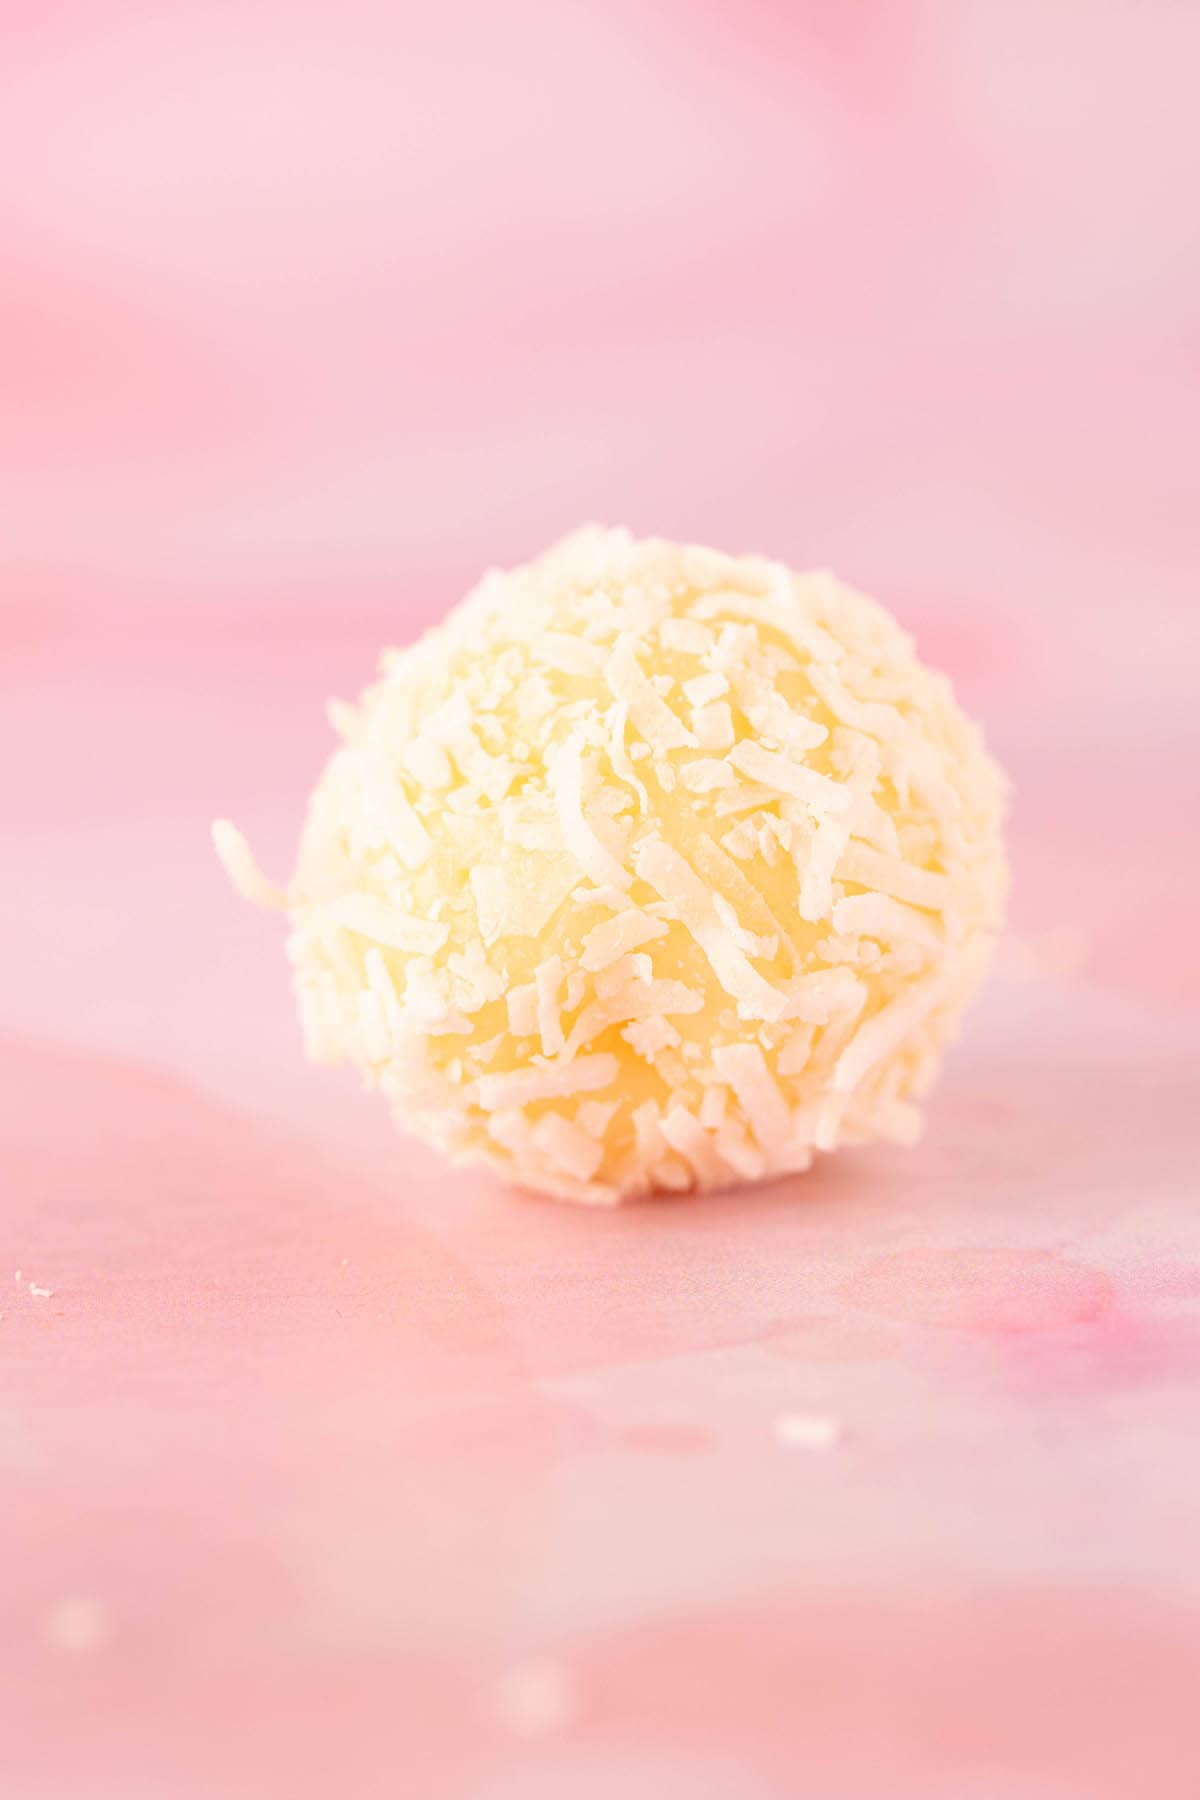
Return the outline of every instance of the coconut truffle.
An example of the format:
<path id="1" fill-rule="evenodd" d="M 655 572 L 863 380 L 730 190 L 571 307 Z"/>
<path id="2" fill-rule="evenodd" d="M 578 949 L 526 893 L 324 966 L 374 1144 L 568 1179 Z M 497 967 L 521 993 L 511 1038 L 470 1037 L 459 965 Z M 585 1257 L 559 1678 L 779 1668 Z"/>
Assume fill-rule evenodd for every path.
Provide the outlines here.
<path id="1" fill-rule="evenodd" d="M 216 827 L 217 850 L 248 897 L 286 907 L 303 1037 L 314 1060 L 354 1062 L 386 1096 L 400 1121 L 460 1161 L 486 1163 L 520 1186 L 587 1201 L 719 1186 L 807 1168 L 815 1151 L 878 1138 L 911 1143 L 941 1052 L 988 961 L 1007 889 L 1001 831 L 1006 783 L 942 677 L 927 670 L 887 611 L 826 573 L 795 574 L 768 560 L 588 528 L 517 571 L 490 573 L 441 625 L 408 649 L 384 653 L 381 677 L 357 706 L 331 709 L 342 740 L 313 795 L 294 878 L 285 892 L 270 888 L 231 825 Z"/>

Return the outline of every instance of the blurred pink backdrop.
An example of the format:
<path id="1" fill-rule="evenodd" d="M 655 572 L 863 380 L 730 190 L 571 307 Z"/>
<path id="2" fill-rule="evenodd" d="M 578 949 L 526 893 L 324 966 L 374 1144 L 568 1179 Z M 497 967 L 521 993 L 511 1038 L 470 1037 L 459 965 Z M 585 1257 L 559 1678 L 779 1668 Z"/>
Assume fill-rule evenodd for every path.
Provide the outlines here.
<path id="1" fill-rule="evenodd" d="M 831 1800 L 1189 1800 L 1200 1571 L 1193 1546 L 1200 1275 L 1192 1118 L 1200 993 L 1195 914 L 1200 128 L 1200 8 L 1163 0 L 896 0 L 891 4 L 441 4 L 9 2 L 0 18 L 0 713 L 4 1233 L 14 1279 L 0 1304 L 4 1695 L 13 1800 L 303 1800 L 328 1795 L 827 1797 Z M 280 873 L 329 738 L 320 703 L 364 684 L 381 644 L 411 638 L 492 562 L 515 561 L 588 517 L 834 567 L 896 608 L 978 715 L 1016 783 L 1014 934 L 914 1155 L 863 1153 L 761 1197 L 585 1218 L 508 1197 L 402 1143 L 352 1083 L 301 1064 L 277 928 L 234 904 L 207 848 L 208 818 L 231 811 Z M 798 1410 L 838 1424 L 830 1454 L 781 1449 L 771 1421 Z"/>

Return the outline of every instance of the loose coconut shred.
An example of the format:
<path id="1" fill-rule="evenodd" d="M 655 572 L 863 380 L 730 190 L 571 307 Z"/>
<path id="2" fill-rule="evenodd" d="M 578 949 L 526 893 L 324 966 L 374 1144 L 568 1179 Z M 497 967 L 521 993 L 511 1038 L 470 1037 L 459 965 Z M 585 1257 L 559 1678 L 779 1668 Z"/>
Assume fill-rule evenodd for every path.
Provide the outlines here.
<path id="1" fill-rule="evenodd" d="M 459 1160 L 487 1163 L 523 1187 L 599 1203 L 656 1191 L 720 1186 L 807 1168 L 815 1151 L 878 1138 L 911 1143 L 940 1053 L 989 958 L 1007 890 L 1001 831 L 1006 783 L 941 677 L 928 671 L 886 611 L 826 573 L 799 575 L 766 560 L 588 528 L 521 570 L 490 573 L 444 623 L 407 650 L 389 652 L 359 706 L 330 708 L 342 740 L 313 797 L 294 880 L 282 891 L 262 877 L 244 840 L 226 821 L 214 828 L 217 851 L 241 894 L 289 913 L 289 947 L 307 1050 L 315 1060 L 358 1064 L 404 1122 Z"/>

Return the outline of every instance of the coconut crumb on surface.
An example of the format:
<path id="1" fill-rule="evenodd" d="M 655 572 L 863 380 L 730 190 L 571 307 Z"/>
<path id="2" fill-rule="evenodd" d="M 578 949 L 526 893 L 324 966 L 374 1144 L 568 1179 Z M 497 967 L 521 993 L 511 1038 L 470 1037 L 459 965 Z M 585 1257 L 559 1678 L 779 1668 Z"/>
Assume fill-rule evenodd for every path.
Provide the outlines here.
<path id="1" fill-rule="evenodd" d="M 32 1297 L 40 1299 L 48 1299 L 52 1297 L 55 1291 L 24 1276 L 20 1269 L 14 1271 L 14 1279 L 17 1285 L 24 1286 L 28 1294 Z"/>

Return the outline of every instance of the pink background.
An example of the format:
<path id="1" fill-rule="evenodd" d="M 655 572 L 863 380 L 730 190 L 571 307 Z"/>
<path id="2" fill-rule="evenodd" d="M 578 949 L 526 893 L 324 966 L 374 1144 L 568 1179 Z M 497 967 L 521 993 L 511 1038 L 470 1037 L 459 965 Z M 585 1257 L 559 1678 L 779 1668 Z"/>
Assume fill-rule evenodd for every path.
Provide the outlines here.
<path id="1" fill-rule="evenodd" d="M 9 0 L 0 22 L 0 928 L 0 1241 L 0 1744 L 11 1800 L 611 1800 L 1126 1800 L 1193 1800 L 1200 1595 L 1196 1534 L 1200 1217 L 1196 1202 L 1196 695 L 1199 8 L 1166 0 L 896 0 L 896 4 L 550 4 Z M 595 1216 L 508 1195 L 401 1140 L 351 1079 L 302 1064 L 277 923 L 234 902 L 206 843 L 209 817 L 230 811 L 281 874 L 329 737 L 320 704 L 363 685 L 381 643 L 407 640 L 490 563 L 520 558 L 587 517 L 830 565 L 893 604 L 980 716 L 1016 783 L 1014 930 L 913 1153 L 854 1152 L 769 1191 Z M 829 1423 L 827 1448 L 779 1441 L 788 1414 Z"/>

